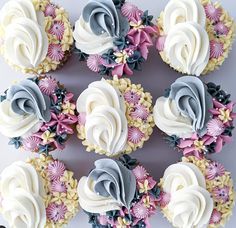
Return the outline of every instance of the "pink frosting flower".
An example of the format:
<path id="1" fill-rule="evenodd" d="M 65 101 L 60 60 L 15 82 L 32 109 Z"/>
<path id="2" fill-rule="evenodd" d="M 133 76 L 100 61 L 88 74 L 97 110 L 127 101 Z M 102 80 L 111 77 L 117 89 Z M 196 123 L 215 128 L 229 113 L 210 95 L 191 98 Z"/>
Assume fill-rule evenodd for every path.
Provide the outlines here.
<path id="1" fill-rule="evenodd" d="M 49 33 L 56 36 L 59 40 L 62 40 L 64 33 L 65 30 L 63 22 L 59 21 L 55 21 L 52 25 L 50 29 L 49 28 Z"/>
<path id="2" fill-rule="evenodd" d="M 221 212 L 220 212 L 215 209 L 214 209 L 211 216 L 210 221 L 209 223 L 212 224 L 219 224 L 222 218 L 222 216 Z"/>
<path id="3" fill-rule="evenodd" d="M 220 135 L 225 131 L 225 127 L 222 121 L 221 121 L 217 119 L 213 119 L 209 121 L 207 125 L 207 134 L 213 137 L 216 137 Z"/>
<path id="4" fill-rule="evenodd" d="M 50 3 L 46 6 L 44 13 L 45 17 L 50 16 L 54 18 L 56 17 L 56 6 Z"/>
<path id="5" fill-rule="evenodd" d="M 213 58 L 218 58 L 223 55 L 224 51 L 224 47 L 223 43 L 213 40 L 211 40 L 210 43 L 210 56 L 211 60 Z"/>
<path id="6" fill-rule="evenodd" d="M 139 165 L 135 167 L 132 171 L 138 181 L 141 181 L 147 178 L 148 174 L 148 173 L 144 167 L 140 165 Z"/>
<path id="7" fill-rule="evenodd" d="M 155 28 L 151 26 L 142 25 L 142 21 L 140 20 L 133 20 L 132 24 L 130 25 L 133 27 L 128 33 L 128 37 L 134 46 L 138 47 L 139 51 L 140 49 L 141 54 L 144 59 L 147 59 L 149 51 L 150 50 L 148 50 L 150 46 L 153 46 L 152 37 L 151 37 L 152 35 L 157 33 L 157 28 Z"/>
<path id="8" fill-rule="evenodd" d="M 137 104 L 141 98 L 141 96 L 135 92 L 134 92 L 130 90 L 126 92 L 125 91 L 124 98 L 128 103 L 133 104 Z"/>
<path id="9" fill-rule="evenodd" d="M 214 25 L 214 29 L 217 34 L 223 35 L 227 35 L 229 31 L 229 28 L 222 22 L 218 22 Z"/>
<path id="10" fill-rule="evenodd" d="M 42 79 L 39 82 L 39 87 L 42 92 L 43 93 L 48 96 L 52 95 L 55 91 L 56 88 L 58 87 L 57 82 L 54 78 L 50 77 L 46 77 Z"/>
<path id="11" fill-rule="evenodd" d="M 46 213 L 47 217 L 50 221 L 57 222 L 60 220 L 64 219 L 65 217 L 65 215 L 67 211 L 67 207 L 63 204 L 58 205 L 55 203 L 51 203 L 46 209 Z"/>
<path id="12" fill-rule="evenodd" d="M 158 201 L 160 205 L 160 207 L 164 208 L 165 207 L 169 204 L 171 197 L 172 196 L 168 193 L 162 191 L 159 196 Z"/>
<path id="13" fill-rule="evenodd" d="M 135 217 L 139 219 L 143 219 L 147 217 L 148 217 L 149 213 L 149 209 L 141 202 L 137 202 L 139 203 L 136 203 L 133 207 L 131 212 Z"/>
<path id="14" fill-rule="evenodd" d="M 61 162 L 56 160 L 56 161 L 53 162 L 48 165 L 48 174 L 50 179 L 54 181 L 57 180 L 59 180 L 61 176 L 62 177 L 66 169 L 64 164 Z"/>
<path id="15" fill-rule="evenodd" d="M 216 177 L 223 176 L 225 172 L 225 169 L 223 165 L 217 162 L 212 162 L 212 164 L 211 162 L 207 168 L 206 173 L 206 178 L 210 180 L 214 180 Z"/>
<path id="16" fill-rule="evenodd" d="M 62 49 L 62 46 L 59 44 L 50 44 L 48 50 L 48 57 L 52 59 L 53 61 L 57 61 L 57 62 L 61 61 L 64 57 L 64 53 Z"/>
<path id="17" fill-rule="evenodd" d="M 87 64 L 88 68 L 94 72 L 99 72 L 100 68 L 100 65 L 102 65 L 103 61 L 102 57 L 99 55 L 90 55 L 87 60 Z"/>
<path id="18" fill-rule="evenodd" d="M 138 144 L 142 139 L 145 136 L 144 133 L 139 130 L 139 128 L 135 127 L 129 127 L 128 130 L 128 141 L 134 143 L 134 144 Z"/>
<path id="19" fill-rule="evenodd" d="M 109 220 L 106 215 L 100 215 L 98 218 L 99 223 L 103 226 L 106 226 L 107 225 Z"/>
<path id="20" fill-rule="evenodd" d="M 165 42 L 166 40 L 166 36 L 160 36 L 157 38 L 156 45 L 156 49 L 160 52 L 164 51 Z"/>
<path id="21" fill-rule="evenodd" d="M 51 183 L 51 187 L 50 188 L 52 192 L 66 193 L 67 189 L 65 183 L 64 183 L 59 180 L 56 180 Z"/>
<path id="22" fill-rule="evenodd" d="M 209 4 L 205 6 L 205 10 L 207 18 L 216 22 L 217 20 L 218 22 L 222 13 L 221 9 L 220 8 L 216 8 L 213 4 Z"/>
<path id="23" fill-rule="evenodd" d="M 213 189 L 213 194 L 216 200 L 221 201 L 223 201 L 225 204 L 229 199 L 229 189 L 231 189 L 227 186 L 222 187 L 224 188 L 217 187 Z"/>
<path id="24" fill-rule="evenodd" d="M 23 144 L 23 148 L 27 151 L 36 152 L 38 150 L 39 146 L 42 141 L 39 137 L 35 136 L 29 136 L 31 137 L 24 138 L 22 144 Z"/>
<path id="25" fill-rule="evenodd" d="M 78 124 L 84 126 L 85 126 L 86 120 L 86 113 L 84 112 L 80 113 L 78 115 Z"/>
<path id="26" fill-rule="evenodd" d="M 71 125 L 75 124 L 77 121 L 77 117 L 73 115 L 68 114 L 66 115 L 62 113 L 58 114 L 58 115 L 52 112 L 51 113 L 51 118 L 50 122 L 46 123 L 42 129 L 43 131 L 45 126 L 45 129 L 49 129 L 47 128 L 50 127 L 56 126 L 56 131 L 57 135 L 60 135 L 64 133 L 71 134 L 75 133 L 74 132 L 73 129 Z"/>
<path id="27" fill-rule="evenodd" d="M 121 11 L 122 15 L 126 17 L 128 20 L 132 20 L 134 18 L 139 18 L 142 13 L 142 11 L 138 9 L 138 7 L 131 3 L 127 2 L 122 6 Z"/>
<path id="28" fill-rule="evenodd" d="M 131 113 L 131 117 L 135 118 L 136 119 L 141 118 L 139 119 L 146 120 L 148 118 L 149 114 L 149 112 L 148 112 L 146 107 L 142 105 L 138 105 L 134 107 L 134 109 Z"/>

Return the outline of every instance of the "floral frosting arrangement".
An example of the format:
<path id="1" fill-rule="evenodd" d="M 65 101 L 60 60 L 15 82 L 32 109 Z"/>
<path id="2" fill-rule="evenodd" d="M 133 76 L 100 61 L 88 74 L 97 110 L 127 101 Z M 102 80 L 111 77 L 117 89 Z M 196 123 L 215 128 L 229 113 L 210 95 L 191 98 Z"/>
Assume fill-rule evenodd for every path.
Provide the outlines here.
<path id="1" fill-rule="evenodd" d="M 0 11 L 0 52 L 9 64 L 16 69 L 22 71 L 23 73 L 40 74 L 46 73 L 50 71 L 55 70 L 63 65 L 71 54 L 71 50 L 73 43 L 73 33 L 68 16 L 64 9 L 50 2 L 50 0 L 8 0 Z"/>
<path id="2" fill-rule="evenodd" d="M 84 7 L 82 14 L 76 23 L 73 35 L 75 40 L 75 44 L 80 60 L 87 61 L 87 65 L 89 69 L 102 75 L 117 75 L 120 77 L 124 75 L 133 75 L 133 70 L 141 70 L 141 65 L 148 57 L 149 49 L 153 44 L 153 37 L 157 35 L 157 29 L 152 22 L 153 16 L 149 16 L 148 11 L 144 12 L 134 5 L 124 0 L 89 0 L 88 4 Z"/>
<path id="3" fill-rule="evenodd" d="M 236 117 L 236 113 L 233 112 L 234 102 L 229 101 L 230 95 L 228 94 L 213 83 L 209 83 L 206 85 L 198 78 L 194 76 L 183 76 L 175 81 L 166 92 L 165 96 L 158 98 L 154 107 L 154 120 L 157 127 L 167 135 L 166 139 L 170 144 L 170 145 L 179 150 L 186 156 L 193 155 L 199 158 L 207 154 L 218 153 L 222 150 L 223 145 L 230 142 L 232 137 L 233 121 Z"/>
<path id="4" fill-rule="evenodd" d="M 140 84 L 136 85 L 131 83 L 130 79 L 118 79 L 116 75 L 112 80 L 104 80 L 96 81 L 90 84 L 87 89 L 82 92 L 77 101 L 78 121 L 77 129 L 78 133 L 78 138 L 83 140 L 83 145 L 86 146 L 88 152 L 93 151 L 100 154 L 104 154 L 111 157 L 126 153 L 127 154 L 143 146 L 144 142 L 147 141 L 152 133 L 154 125 L 153 115 L 152 100 L 150 93 L 144 91 Z"/>
<path id="5" fill-rule="evenodd" d="M 214 228 L 223 227 L 231 215 L 235 201 L 235 195 L 233 187 L 233 181 L 229 172 L 226 171 L 223 165 L 217 162 L 208 160 L 204 158 L 203 159 L 199 159 L 194 156 L 190 156 L 188 157 L 183 157 L 181 162 L 169 166 L 165 171 L 164 175 L 159 184 L 161 191 L 159 198 L 159 204 L 164 215 L 173 225 L 175 227 L 179 228 L 202 227 Z"/>
<path id="6" fill-rule="evenodd" d="M 34 158 L 26 162 L 18 161 L 5 168 L 1 174 L 0 185 L 1 202 L 0 203 L 0 212 L 9 224 L 10 227 L 51 228 L 54 227 L 62 228 L 77 214 L 78 210 L 77 182 L 73 177 L 73 172 L 67 170 L 65 166 L 62 162 L 55 160 L 50 156 L 41 155 L 40 158 Z"/>
<path id="7" fill-rule="evenodd" d="M 212 3 L 211 0 L 170 0 L 161 14 L 158 20 L 159 37 L 157 41 L 156 46 L 164 62 L 168 64 L 177 71 L 184 74 L 200 76 L 213 71 L 221 66 L 231 50 L 235 33 L 235 22 L 223 8 L 219 3 Z"/>
<path id="8" fill-rule="evenodd" d="M 60 150 L 64 149 L 68 137 L 74 133 L 74 127 L 78 120 L 77 115 L 75 110 L 76 108 L 73 98 L 74 95 L 66 90 L 60 83 L 50 76 L 40 76 L 38 77 L 23 80 L 11 86 L 1 98 L 0 107 L 0 132 L 4 135 L 10 138 L 9 144 L 14 145 L 17 149 L 21 148 L 28 151 L 47 154 L 56 149 Z"/>
<path id="9" fill-rule="evenodd" d="M 78 193 L 80 206 L 89 215 L 89 221 L 93 227 L 110 227 L 119 228 L 124 227 L 129 228 L 150 227 L 149 221 L 149 217 L 155 213 L 158 203 L 157 199 L 159 195 L 160 191 L 155 180 L 150 175 L 143 166 L 138 163 L 136 159 L 133 159 L 127 155 L 123 155 L 118 161 L 110 159 L 100 159 L 95 162 L 95 168 L 91 171 L 89 175 L 81 178 L 78 184 Z"/>

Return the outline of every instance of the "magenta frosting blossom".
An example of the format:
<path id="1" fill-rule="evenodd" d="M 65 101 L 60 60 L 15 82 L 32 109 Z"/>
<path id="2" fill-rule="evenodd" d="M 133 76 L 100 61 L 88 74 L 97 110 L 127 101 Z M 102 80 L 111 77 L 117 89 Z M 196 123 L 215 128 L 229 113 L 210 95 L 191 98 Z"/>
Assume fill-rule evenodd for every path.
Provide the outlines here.
<path id="1" fill-rule="evenodd" d="M 214 29 L 218 34 L 223 35 L 227 35 L 229 31 L 229 28 L 222 22 L 218 22 L 214 25 Z"/>
<path id="2" fill-rule="evenodd" d="M 229 187 L 227 186 L 222 187 L 224 188 L 218 187 L 214 188 L 213 190 L 213 194 L 216 200 L 221 201 L 223 201 L 225 204 L 229 199 Z"/>
<path id="3" fill-rule="evenodd" d="M 207 125 L 207 134 L 213 137 L 215 137 L 219 136 L 225 131 L 225 127 L 223 123 L 223 122 L 218 119 L 213 119 L 209 121 Z"/>
<path id="4" fill-rule="evenodd" d="M 44 15 L 47 16 L 45 17 L 50 16 L 54 18 L 56 17 L 56 6 L 52 4 L 48 4 L 45 8 Z"/>
<path id="5" fill-rule="evenodd" d="M 103 62 L 103 59 L 102 59 L 101 55 L 90 55 L 87 60 L 87 64 L 88 68 L 94 72 L 99 72 L 100 68 L 100 64 L 101 66 Z"/>
<path id="6" fill-rule="evenodd" d="M 57 180 L 59 180 L 61 176 L 62 177 L 66 169 L 64 164 L 61 162 L 56 160 L 56 161 L 53 162 L 48 165 L 48 174 L 50 179 L 54 181 Z"/>
<path id="7" fill-rule="evenodd" d="M 126 17 L 127 17 L 128 20 L 133 20 L 131 19 L 136 18 L 141 17 L 139 16 L 143 13 L 142 11 L 138 9 L 138 7 L 131 3 L 127 2 L 122 6 L 121 11 L 122 15 Z"/>
<path id="8" fill-rule="evenodd" d="M 161 193 L 160 193 L 158 201 L 160 205 L 161 208 L 162 206 L 162 208 L 168 205 L 170 201 L 171 197 L 172 196 L 168 193 L 161 191 Z"/>
<path id="9" fill-rule="evenodd" d="M 61 44 L 50 44 L 48 50 L 48 57 L 52 59 L 53 61 L 57 61 L 57 62 L 61 61 L 64 57 L 64 53 L 62 49 Z"/>
<path id="10" fill-rule="evenodd" d="M 213 40 L 211 40 L 210 43 L 210 58 L 218 58 L 223 55 L 224 51 L 224 47 L 223 43 Z"/>
<path id="11" fill-rule="evenodd" d="M 67 211 L 67 207 L 63 204 L 59 204 L 59 205 L 55 203 L 51 203 L 46 209 L 46 214 L 48 219 L 54 222 L 59 222 L 57 221 L 61 220 L 65 218 L 65 215 Z"/>
<path id="12" fill-rule="evenodd" d="M 129 127 L 128 132 L 128 141 L 134 143 L 134 144 L 138 144 L 142 139 L 144 137 L 144 133 L 139 130 L 139 128 L 135 127 Z"/>
<path id="13" fill-rule="evenodd" d="M 166 36 L 160 36 L 157 38 L 156 45 L 156 49 L 160 52 L 164 51 L 165 42 L 166 40 Z"/>
<path id="14" fill-rule="evenodd" d="M 52 95 L 55 91 L 56 88 L 58 87 L 57 82 L 54 78 L 50 77 L 47 77 L 43 78 L 43 79 L 39 81 L 39 87 L 42 92 L 43 93 L 48 96 Z"/>
<path id="15" fill-rule="evenodd" d="M 66 193 L 67 191 L 67 189 L 65 183 L 60 181 L 61 180 L 56 180 L 51 183 L 51 187 L 50 188 L 52 192 Z"/>
<path id="16" fill-rule="evenodd" d="M 223 176 L 225 173 L 225 169 L 223 165 L 217 162 L 214 162 L 210 163 L 206 170 L 206 178 L 210 180 L 214 180 L 217 177 Z"/>
<path id="17" fill-rule="evenodd" d="M 207 18 L 216 22 L 219 21 L 220 17 L 222 13 L 222 12 L 220 8 L 216 8 L 213 4 L 209 4 L 205 6 L 205 11 Z"/>
<path id="18" fill-rule="evenodd" d="M 24 149 L 27 151 L 33 152 L 38 150 L 39 146 L 42 141 L 39 137 L 35 136 L 29 136 L 31 137 L 24 138 L 22 142 Z"/>
<path id="19" fill-rule="evenodd" d="M 146 108 L 146 107 L 142 105 L 139 105 L 135 106 L 133 111 L 131 113 L 131 117 L 135 118 L 136 119 L 141 118 L 139 119 L 146 120 L 148 118 L 149 114 L 149 113 Z"/>
<path id="20" fill-rule="evenodd" d="M 149 213 L 149 210 L 143 203 L 139 202 L 135 204 L 132 209 L 132 213 L 135 217 L 139 219 L 143 219 L 147 217 L 148 217 Z"/>
<path id="21" fill-rule="evenodd" d="M 132 171 L 138 181 L 141 181 L 147 178 L 148 174 L 148 173 L 144 167 L 140 165 L 139 165 L 135 167 Z"/>
<path id="22" fill-rule="evenodd" d="M 50 29 L 49 28 L 49 33 L 56 36 L 59 40 L 62 40 L 64 34 L 64 30 L 65 30 L 63 22 L 59 21 L 55 21 L 52 25 Z"/>
<path id="23" fill-rule="evenodd" d="M 220 212 L 215 209 L 214 209 L 211 216 L 210 221 L 209 223 L 212 224 L 219 224 L 222 218 L 222 216 L 221 212 Z"/>
<path id="24" fill-rule="evenodd" d="M 130 90 L 128 91 L 124 94 L 124 98 L 128 103 L 133 104 L 137 104 L 141 98 L 141 96 L 135 92 L 134 92 Z"/>

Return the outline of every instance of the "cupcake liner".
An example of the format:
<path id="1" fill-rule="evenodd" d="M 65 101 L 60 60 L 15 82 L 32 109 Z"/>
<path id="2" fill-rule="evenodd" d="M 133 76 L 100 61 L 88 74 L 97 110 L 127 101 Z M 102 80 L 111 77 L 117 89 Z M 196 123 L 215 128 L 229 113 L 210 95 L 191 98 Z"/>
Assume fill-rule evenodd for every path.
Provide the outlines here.
<path id="1" fill-rule="evenodd" d="M 223 63 L 228 56 L 230 51 L 231 51 L 235 36 L 235 31 L 236 25 L 233 19 L 229 14 L 222 6 L 219 2 L 214 3 L 210 0 L 199 0 L 204 8 L 206 16 L 206 22 L 205 29 L 209 37 L 210 47 L 209 61 L 204 69 L 201 73 L 201 75 L 205 75 L 218 69 Z M 163 30 L 163 11 L 158 19 L 159 37 L 157 40 L 156 47 L 163 61 L 169 65 L 174 70 L 185 75 L 187 72 L 172 66 L 170 61 L 166 55 L 164 48 L 165 41 L 166 35 Z"/>
<path id="2" fill-rule="evenodd" d="M 20 149 L 37 153 L 49 154 L 52 150 L 63 150 L 70 135 L 74 133 L 75 124 L 76 124 L 78 120 L 72 93 L 66 90 L 66 88 L 51 76 L 42 75 L 37 77 L 23 80 L 10 87 L 1 98 L 0 108 L 1 110 L 2 121 L 0 121 L 0 132 L 4 135 L 10 138 L 9 145 L 14 145 L 16 149 Z M 40 117 L 40 112 L 45 114 L 46 118 Z M 29 122 L 30 118 L 32 119 L 33 123 Z M 13 109 L 13 105 L 18 111 Z M 18 120 L 22 119 L 22 124 Z M 45 106 L 42 106 L 42 101 Z M 18 103 L 14 104 L 16 100 Z"/>
<path id="3" fill-rule="evenodd" d="M 4 37 L 4 30 L 3 26 L 0 30 L 0 40 L 3 40 L 0 44 L 0 52 L 3 56 L 9 65 L 13 67 L 13 68 L 26 74 L 44 74 L 53 71 L 62 67 L 66 62 L 71 55 L 73 42 L 73 37 L 71 24 L 70 24 L 68 15 L 65 10 L 61 7 L 53 3 L 49 0 L 32 0 L 33 6 L 37 13 L 42 12 L 41 16 L 44 17 L 44 28 L 47 35 L 48 41 L 48 51 L 45 59 L 38 64 L 34 67 L 24 67 L 14 63 L 10 59 L 5 56 Z"/>
<path id="4" fill-rule="evenodd" d="M 76 50 L 75 52 L 78 53 L 79 60 L 87 62 L 87 65 L 90 70 L 101 75 L 107 75 L 112 76 L 116 75 L 121 76 L 125 75 L 129 76 L 133 75 L 135 70 L 141 70 L 143 62 L 147 61 L 150 47 L 153 46 L 153 39 L 157 34 L 157 28 L 152 22 L 153 16 L 149 15 L 147 11 L 143 11 L 133 4 L 125 1 L 105 1 L 98 4 L 97 0 L 93 0 L 88 3 L 83 10 L 82 16 L 80 18 L 75 24 L 74 35 Z M 111 21 L 115 21 L 113 24 L 109 25 L 109 21 L 107 20 L 104 26 L 107 26 L 107 30 L 101 25 L 98 19 L 92 17 L 90 18 L 96 26 L 91 25 L 86 17 L 88 11 L 97 4 L 96 9 L 97 10 L 96 14 L 104 12 Z M 102 60 L 100 64 L 91 61 L 94 55 L 99 56 Z M 121 27 L 122 27 L 118 33 L 118 24 L 116 20 L 118 20 Z M 115 11 L 107 12 L 111 9 Z M 88 14 L 94 15 L 90 11 Z M 97 35 L 101 35 L 102 39 Z"/>
<path id="5" fill-rule="evenodd" d="M 221 152 L 224 146 L 232 141 L 232 137 L 234 126 L 234 120 L 236 116 L 234 112 L 234 103 L 230 99 L 230 94 L 221 89 L 221 85 L 216 85 L 213 83 L 209 83 L 205 85 L 198 78 L 188 76 L 188 77 L 198 81 L 202 83 L 206 90 L 206 97 L 209 97 L 212 103 L 208 105 L 209 107 L 207 114 L 209 117 L 209 119 L 205 121 L 203 129 L 205 129 L 202 133 L 192 129 L 191 128 L 192 134 L 191 136 L 177 136 L 179 129 L 175 128 L 176 130 L 175 134 L 170 134 L 162 131 L 163 133 L 163 137 L 169 145 L 175 149 L 180 152 L 185 156 L 191 156 L 193 155 L 199 158 L 215 153 Z M 159 108 L 157 104 L 154 108 L 154 117 Z M 159 119 L 156 116 L 156 125 L 160 127 Z M 168 91 L 164 99 L 169 98 L 169 89 Z M 183 76 L 179 81 L 185 78 L 186 76 Z M 204 103 L 199 103 L 200 106 L 205 103 L 202 101 Z M 187 86 L 190 84 L 186 83 L 185 85 Z"/>
<path id="6" fill-rule="evenodd" d="M 183 157 L 181 162 L 187 163 L 194 164 L 201 172 L 205 178 L 206 185 L 206 189 L 210 194 L 213 201 L 213 209 L 208 223 L 206 224 L 208 228 L 213 228 L 223 227 L 229 219 L 232 214 L 232 212 L 235 202 L 235 194 L 233 186 L 233 181 L 230 172 L 226 171 L 223 165 L 217 162 L 213 161 L 203 158 L 204 159 L 199 159 L 193 156 Z M 162 212 L 167 219 L 172 223 L 172 216 L 168 208 L 168 204 L 172 203 L 171 198 L 171 194 L 164 192 L 163 189 L 164 179 L 161 179 L 159 185 L 161 189 L 161 192 L 159 200 Z M 178 190 L 182 192 L 182 189 Z M 185 188 L 183 185 L 183 190 Z"/>
<path id="7" fill-rule="evenodd" d="M 144 142 L 148 140 L 153 131 L 154 123 L 153 118 L 152 97 L 149 93 L 144 91 L 144 90 L 140 84 L 136 85 L 131 83 L 130 79 L 119 79 L 115 76 L 113 80 L 104 80 L 108 83 L 114 88 L 120 92 L 122 99 L 124 99 L 125 108 L 126 108 L 125 116 L 127 120 L 128 126 L 127 143 L 123 150 L 117 153 L 113 154 L 101 148 L 99 145 L 91 143 L 86 139 L 86 119 L 90 114 L 87 115 L 86 112 L 79 112 L 80 109 L 84 109 L 77 102 L 77 110 L 79 113 L 78 118 L 77 130 L 78 132 L 78 138 L 83 140 L 83 144 L 88 152 L 92 152 L 93 151 L 97 153 L 112 157 L 113 156 L 118 156 L 121 154 L 128 154 L 138 149 L 143 147 Z"/>
<path id="8" fill-rule="evenodd" d="M 96 226 L 101 227 L 146 227 L 150 227 L 149 218 L 150 217 L 155 214 L 157 207 L 157 198 L 159 195 L 160 191 L 156 184 L 156 182 L 144 167 L 134 159 L 133 159 L 127 155 L 123 155 L 117 162 L 111 159 L 103 159 L 95 161 L 95 166 L 100 168 L 101 172 L 111 168 L 111 172 L 115 172 L 115 163 L 122 171 L 119 177 L 121 180 L 124 178 L 124 180 L 120 182 L 119 186 L 114 183 L 114 192 L 118 191 L 119 192 L 117 188 L 123 188 L 124 186 L 126 197 L 124 198 L 128 199 L 129 195 L 128 190 L 131 191 L 131 189 L 135 191 L 130 204 L 130 208 L 128 208 L 121 203 L 116 199 L 116 195 L 103 197 L 101 196 L 105 205 L 107 200 L 109 199 L 110 203 L 107 204 L 108 208 L 104 210 L 100 213 L 93 213 L 91 208 L 89 213 L 83 206 L 86 207 L 86 202 L 90 205 L 94 199 L 90 198 L 91 202 L 83 200 L 83 188 L 87 189 L 86 188 L 86 183 L 84 186 L 84 180 L 90 183 L 90 177 L 82 177 L 78 186 L 78 195 L 82 197 L 80 203 L 80 204 L 84 211 L 88 216 L 92 227 Z M 126 184 L 133 184 L 133 182 L 126 182 L 125 177 L 121 175 L 131 175 L 133 180 L 137 183 L 127 188 Z M 99 200 L 93 205 L 96 211 L 101 209 L 97 206 L 101 203 L 101 207 L 105 206 Z M 116 210 L 108 210 L 115 204 Z M 98 172 L 96 168 L 90 172 L 94 173 Z M 95 189 L 96 187 L 90 191 L 94 191 L 94 194 L 98 194 Z M 121 190 L 120 192 L 121 196 L 123 194 Z M 106 180 L 112 182 L 112 180 L 108 178 L 110 180 Z M 103 174 L 104 177 L 107 174 Z M 110 174 L 108 172 L 107 176 Z"/>
<path id="9" fill-rule="evenodd" d="M 41 155 L 40 158 L 34 158 L 30 159 L 26 162 L 15 162 L 4 170 L 1 175 L 2 177 L 1 182 L 1 194 L 2 200 L 0 208 L 0 211 L 9 223 L 13 221 L 13 224 L 17 223 L 16 218 L 22 225 L 25 224 L 30 225 L 31 219 L 34 227 L 37 224 L 42 227 L 63 227 L 77 214 L 78 210 L 77 182 L 73 177 L 74 173 L 66 169 L 65 165 L 61 162 L 52 158 L 51 156 L 47 156 Z M 36 208 L 41 207 L 41 216 L 37 219 L 38 214 L 33 211 L 29 211 L 31 216 L 28 218 L 27 209 L 27 205 L 32 205 Z M 32 199 L 28 204 L 21 204 L 26 208 L 17 216 L 18 211 L 17 210 L 17 206 L 23 202 L 27 201 L 27 198 Z M 10 184 L 12 184 L 18 187 L 11 192 Z M 20 178 L 23 174 L 27 175 L 20 179 L 16 179 L 18 174 Z M 16 217 L 11 218 L 11 213 L 15 213 Z M 13 192 L 20 194 L 20 197 Z M 33 200 L 37 198 L 37 203 Z M 7 205 L 11 206 L 7 210 Z M 26 216 L 22 220 L 22 215 Z M 26 176 L 30 178 L 26 180 Z M 16 205 L 12 203 L 16 201 Z M 39 192 L 38 189 L 42 189 Z M 22 172 L 17 172 L 17 170 Z"/>

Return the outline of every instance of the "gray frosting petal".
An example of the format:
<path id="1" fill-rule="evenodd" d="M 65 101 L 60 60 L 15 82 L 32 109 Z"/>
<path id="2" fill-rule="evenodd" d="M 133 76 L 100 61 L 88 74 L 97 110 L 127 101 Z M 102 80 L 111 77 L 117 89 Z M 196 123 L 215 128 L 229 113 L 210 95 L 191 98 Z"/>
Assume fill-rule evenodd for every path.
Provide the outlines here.
<path id="1" fill-rule="evenodd" d="M 121 14 L 120 10 L 116 8 L 112 0 L 90 0 L 83 10 L 83 19 L 88 23 L 89 23 L 91 29 L 96 35 L 100 35 L 105 32 L 109 34 L 112 37 L 118 37 L 125 36 L 128 32 L 129 28 L 129 24 L 127 19 Z"/>
<path id="2" fill-rule="evenodd" d="M 136 180 L 134 175 L 131 170 L 125 167 L 121 162 L 110 159 L 100 159 L 95 162 L 95 169 L 91 171 L 88 178 L 92 178 L 95 182 L 94 191 L 100 195 L 106 197 L 112 197 L 127 208 L 130 209 L 132 200 L 134 199 L 136 188 Z"/>
<path id="3" fill-rule="evenodd" d="M 7 92 L 7 99 L 11 101 L 11 106 L 13 111 L 18 114 L 20 115 L 31 114 L 36 114 L 39 120 L 46 122 L 50 121 L 51 117 L 50 110 L 50 101 L 49 97 L 44 95 L 40 90 L 37 84 L 34 82 L 30 80 L 27 79 L 22 81 L 18 84 L 11 86 L 10 88 Z"/>
<path id="4" fill-rule="evenodd" d="M 206 87 L 200 79 L 194 76 L 183 76 L 175 81 L 171 86 L 171 88 L 169 97 L 175 100 L 178 108 L 182 115 L 188 117 L 192 120 L 193 130 L 197 132 L 201 135 L 206 134 L 206 124 L 210 119 L 211 115 L 209 111 L 213 106 L 212 101 L 212 97 L 207 91 Z"/>

